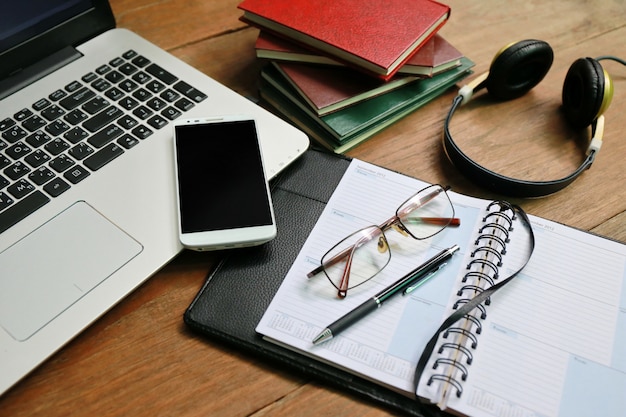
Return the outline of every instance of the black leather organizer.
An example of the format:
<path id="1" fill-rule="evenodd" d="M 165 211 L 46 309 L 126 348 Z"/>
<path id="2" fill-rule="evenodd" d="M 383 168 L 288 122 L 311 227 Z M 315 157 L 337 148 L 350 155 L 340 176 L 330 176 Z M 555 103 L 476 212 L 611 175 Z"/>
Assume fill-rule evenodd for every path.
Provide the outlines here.
<path id="1" fill-rule="evenodd" d="M 294 371 L 346 390 L 407 414 L 415 416 L 448 416 L 434 407 L 422 405 L 417 401 L 356 376 L 267 341 L 255 332 L 255 328 L 273 297 L 350 163 L 349 158 L 314 150 L 309 150 L 271 182 L 272 195 L 278 231 L 277 237 L 272 241 L 261 246 L 229 251 L 210 274 L 202 288 L 184 314 L 184 322 L 194 330 L 210 338 L 261 358 L 283 369 L 287 367 Z"/>

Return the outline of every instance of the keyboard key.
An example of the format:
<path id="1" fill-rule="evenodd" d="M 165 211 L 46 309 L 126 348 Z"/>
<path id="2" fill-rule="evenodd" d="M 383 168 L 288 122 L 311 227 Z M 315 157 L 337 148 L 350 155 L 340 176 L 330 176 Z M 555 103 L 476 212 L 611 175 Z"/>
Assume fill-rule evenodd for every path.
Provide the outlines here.
<path id="1" fill-rule="evenodd" d="M 152 97 L 152 94 L 146 90 L 142 88 L 141 88 L 133 92 L 132 96 L 138 100 L 143 101 L 144 101 Z"/>
<path id="2" fill-rule="evenodd" d="M 157 111 L 161 110 L 161 109 L 165 108 L 166 104 L 166 102 L 161 99 L 157 97 L 154 97 L 149 100 L 146 103 L 152 110 Z"/>
<path id="3" fill-rule="evenodd" d="M 149 64 L 151 61 L 146 58 L 142 56 L 135 56 L 137 57 L 133 58 L 131 62 L 135 65 L 139 67 L 143 67 Z"/>
<path id="4" fill-rule="evenodd" d="M 7 187 L 7 191 L 16 199 L 22 199 L 36 189 L 31 183 L 26 180 L 22 178 L 13 184 Z"/>
<path id="5" fill-rule="evenodd" d="M 50 141 L 52 138 L 47 134 L 42 131 L 37 131 L 31 135 L 26 138 L 25 141 L 32 146 L 36 148 Z"/>
<path id="6" fill-rule="evenodd" d="M 0 141 L 0 150 L 4 149 L 8 146 L 6 142 L 1 140 Z"/>
<path id="7" fill-rule="evenodd" d="M 0 155 L 0 169 L 2 169 L 8 167 L 11 163 L 11 161 L 5 156 L 1 154 Z"/>
<path id="8" fill-rule="evenodd" d="M 0 192 L 0 211 L 4 210 L 12 204 L 13 204 L 14 200 L 7 194 L 3 192 Z"/>
<path id="9" fill-rule="evenodd" d="M 86 87 L 84 87 L 69 96 L 61 100 L 59 104 L 67 110 L 71 110 L 77 107 L 85 102 L 91 98 L 95 96 L 95 93 Z"/>
<path id="10" fill-rule="evenodd" d="M 144 139 L 148 137 L 153 133 L 151 129 L 147 128 L 146 126 L 140 125 L 132 130 L 132 134 L 136 136 L 136 137 L 140 139 Z"/>
<path id="11" fill-rule="evenodd" d="M 151 126 L 156 129 L 160 129 L 167 125 L 168 121 L 164 118 L 159 115 L 155 115 L 149 119 L 147 123 Z"/>
<path id="12" fill-rule="evenodd" d="M 139 106 L 139 107 L 134 110 L 133 109 L 133 114 L 139 118 L 139 119 L 144 120 L 151 116 L 153 114 L 152 110 L 151 110 L 144 106 Z"/>
<path id="13" fill-rule="evenodd" d="M 148 82 L 145 86 L 145 88 L 152 92 L 152 93 L 157 94 L 166 88 L 166 86 L 160 82 L 155 80 Z"/>
<path id="14" fill-rule="evenodd" d="M 177 81 L 178 78 L 161 67 L 155 64 L 151 64 L 146 67 L 145 71 L 156 78 L 163 82 L 167 84 L 171 84 Z"/>
<path id="15" fill-rule="evenodd" d="M 50 199 L 41 192 L 36 190 L 28 195 L 27 197 L 21 200 L 4 211 L 0 213 L 0 233 L 1 233 L 8 229 L 50 201 Z M 4 199 L 8 198 L 7 194 L 0 193 L 0 202 Z"/>
<path id="16" fill-rule="evenodd" d="M 122 129 L 118 125 L 111 124 L 94 135 L 87 140 L 88 143 L 96 147 L 96 148 L 100 148 L 119 136 L 124 133 Z"/>
<path id="17" fill-rule="evenodd" d="M 133 147 L 139 143 L 138 139 L 129 134 L 125 134 L 117 140 L 117 143 L 124 147 L 125 149 L 129 149 Z"/>
<path id="18" fill-rule="evenodd" d="M 88 118 L 88 115 L 83 112 L 79 109 L 74 109 L 63 118 L 68 122 L 73 125 L 76 125 L 80 123 Z"/>
<path id="19" fill-rule="evenodd" d="M 27 132 L 19 126 L 16 125 L 2 132 L 2 137 L 10 143 L 14 143 L 24 138 L 27 134 Z"/>
<path id="20" fill-rule="evenodd" d="M 127 96 L 120 100 L 118 103 L 121 107 L 127 110 L 130 110 L 136 107 L 139 103 L 137 100 L 131 97 Z"/>
<path id="21" fill-rule="evenodd" d="M 112 71 L 105 75 L 106 79 L 112 83 L 115 84 L 121 81 L 121 80 L 125 79 L 125 76 L 121 73 L 117 71 Z"/>
<path id="22" fill-rule="evenodd" d="M 95 132 L 99 130 L 106 125 L 114 121 L 118 118 L 123 114 L 121 110 L 114 106 L 110 106 L 110 107 L 101 112 L 94 116 L 90 119 L 83 123 L 83 127 L 91 132 Z"/>
<path id="23" fill-rule="evenodd" d="M 6 176 L 15 181 L 24 175 L 30 172 L 30 168 L 21 161 L 17 161 L 12 165 L 8 167 L 3 171 Z"/>
<path id="24" fill-rule="evenodd" d="M 82 84 L 78 81 L 75 80 L 65 86 L 65 90 L 71 93 L 72 93 L 79 90 L 82 86 Z"/>
<path id="25" fill-rule="evenodd" d="M 72 183 L 72 184 L 76 184 L 84 179 L 90 175 L 89 171 L 79 165 L 77 165 L 63 174 L 63 177 Z"/>
<path id="26" fill-rule="evenodd" d="M 64 90 L 58 89 L 49 95 L 48 98 L 53 101 L 57 101 L 67 96 L 67 94 Z"/>
<path id="27" fill-rule="evenodd" d="M 125 115 L 118 119 L 117 123 L 122 127 L 128 130 L 129 130 L 136 126 L 138 123 L 135 119 L 129 116 Z"/>
<path id="28" fill-rule="evenodd" d="M 51 104 L 51 103 L 48 99 L 44 98 L 42 98 L 33 104 L 32 106 L 35 110 L 40 111 L 42 110 Z"/>
<path id="29" fill-rule="evenodd" d="M 39 149 L 38 149 L 24 158 L 25 162 L 29 164 L 32 168 L 36 168 L 42 165 L 46 162 L 52 158 L 46 153 Z"/>
<path id="30" fill-rule="evenodd" d="M 29 179 L 37 185 L 42 185 L 44 184 L 56 176 L 51 170 L 44 166 L 43 166 L 29 174 Z"/>
<path id="31" fill-rule="evenodd" d="M 65 114 L 65 111 L 60 107 L 56 105 L 52 105 L 44 109 L 41 113 L 41 115 L 49 121 L 52 121 Z"/>
<path id="32" fill-rule="evenodd" d="M 100 75 L 102 75 L 108 73 L 110 70 L 111 72 L 111 67 L 105 64 L 106 65 L 102 65 L 96 69 L 96 73 Z"/>
<path id="33" fill-rule="evenodd" d="M 126 59 L 130 59 L 134 58 L 138 56 L 137 52 L 136 52 L 133 50 L 129 50 L 122 54 L 122 57 Z"/>
<path id="34" fill-rule="evenodd" d="M 10 118 L 5 118 L 4 120 L 0 121 L 0 131 L 3 131 L 16 124 L 15 120 L 14 120 Z"/>
<path id="35" fill-rule="evenodd" d="M 162 115 L 170 120 L 174 120 L 182 115 L 182 112 L 177 109 L 173 107 L 169 106 L 161 112 Z"/>
<path id="36" fill-rule="evenodd" d="M 73 144 L 75 144 L 87 138 L 89 135 L 86 131 L 79 127 L 74 127 L 74 128 L 64 134 L 63 137 L 67 140 Z"/>
<path id="37" fill-rule="evenodd" d="M 15 160 L 19 159 L 30 153 L 33 150 L 29 146 L 22 142 L 19 142 L 8 148 L 5 152 L 8 156 Z"/>
<path id="38" fill-rule="evenodd" d="M 49 165 L 52 169 L 59 173 L 66 171 L 68 169 L 75 164 L 74 160 L 65 154 L 61 154 L 50 162 Z"/>
<path id="39" fill-rule="evenodd" d="M 180 97 L 180 94 L 170 89 L 167 89 L 169 90 L 163 91 L 160 95 L 160 97 L 168 102 L 172 103 Z"/>
<path id="40" fill-rule="evenodd" d="M 69 144 L 61 139 L 57 138 L 50 142 L 44 146 L 45 150 L 49 152 L 51 155 L 56 156 L 60 154 L 69 148 Z"/>
<path id="41" fill-rule="evenodd" d="M 108 63 L 113 67 L 117 67 L 124 63 L 124 61 L 121 57 L 117 57 L 115 58 Z"/>
<path id="42" fill-rule="evenodd" d="M 71 128 L 71 126 L 66 123 L 62 120 L 59 119 L 52 122 L 52 123 L 45 127 L 46 132 L 53 136 L 58 136 L 65 132 Z"/>
<path id="43" fill-rule="evenodd" d="M 129 63 L 125 63 L 119 67 L 119 71 L 128 76 L 132 75 L 133 74 L 138 71 L 138 68 L 135 66 Z"/>
<path id="44" fill-rule="evenodd" d="M 102 79 L 98 79 L 92 83 L 91 86 L 95 89 L 100 92 L 102 92 L 106 90 L 112 86 L 112 85 L 109 81 Z"/>
<path id="45" fill-rule="evenodd" d="M 51 197 L 57 197 L 70 188 L 70 185 L 61 178 L 57 177 L 47 183 L 43 188 Z"/>
<path id="46" fill-rule="evenodd" d="M 83 82 L 88 83 L 90 83 L 97 79 L 98 77 L 95 73 L 91 72 L 90 72 L 86 74 L 81 78 Z"/>
<path id="47" fill-rule="evenodd" d="M 26 120 L 22 124 L 23 127 L 30 132 L 33 132 L 45 126 L 47 123 L 44 119 L 37 115 L 35 115 Z"/>
<path id="48" fill-rule="evenodd" d="M 7 179 L 0 175 L 0 189 L 4 188 L 5 187 L 11 183 L 7 180 Z M 2 209 L 1 207 L 0 210 Z"/>
<path id="49" fill-rule="evenodd" d="M 193 102 L 186 98 L 182 98 L 176 102 L 175 105 L 178 108 L 184 111 L 187 111 L 194 107 L 195 105 Z"/>
<path id="50" fill-rule="evenodd" d="M 94 151 L 92 147 L 91 147 L 85 143 L 80 143 L 70 149 L 69 152 L 70 155 L 77 160 L 81 160 L 92 154 Z"/>
<path id="51" fill-rule="evenodd" d="M 24 108 L 24 109 L 18 112 L 14 115 L 15 120 L 19 122 L 21 122 L 33 115 L 33 112 L 27 108 Z M 0 130 L 2 130 L 1 127 Z"/>
<path id="52" fill-rule="evenodd" d="M 140 84 L 143 84 L 149 81 L 152 77 L 151 77 L 147 74 L 145 72 L 141 71 L 133 75 L 132 78 L 135 81 Z"/>
<path id="53" fill-rule="evenodd" d="M 131 92 L 137 88 L 138 84 L 135 82 L 129 79 L 125 79 L 125 80 L 119 83 L 118 86 L 121 90 L 127 92 L 127 93 Z"/>
<path id="54" fill-rule="evenodd" d="M 112 143 L 107 145 L 103 148 L 84 160 L 83 164 L 93 171 L 95 171 L 99 169 L 119 156 L 124 152 L 122 148 L 115 143 Z"/>
<path id="55" fill-rule="evenodd" d="M 124 94 L 120 89 L 116 87 L 111 88 L 105 92 L 105 96 L 114 101 L 118 100 L 124 96 Z"/>
<path id="56" fill-rule="evenodd" d="M 98 96 L 85 103 L 82 107 L 83 110 L 92 115 L 100 111 L 110 104 L 105 98 Z"/>
<path id="57" fill-rule="evenodd" d="M 192 100 L 196 102 L 200 102 L 207 98 L 207 95 L 183 81 L 180 81 L 174 85 L 174 89 Z"/>

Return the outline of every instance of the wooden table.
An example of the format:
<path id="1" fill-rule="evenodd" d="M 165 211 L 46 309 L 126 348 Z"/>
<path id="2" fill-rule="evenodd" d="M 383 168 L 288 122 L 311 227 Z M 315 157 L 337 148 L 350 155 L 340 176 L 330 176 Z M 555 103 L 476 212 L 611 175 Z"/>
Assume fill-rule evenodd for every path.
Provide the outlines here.
<path id="1" fill-rule="evenodd" d="M 127 416 L 225 415 L 230 416 L 255 415 L 352 415 L 371 416 L 387 415 L 391 411 L 269 365 L 189 332 L 181 318 L 219 254 L 183 253 L 160 272 L 0 398 L 0 416 L 54 415 Z M 626 3 L 607 0 L 525 1 L 521 2 L 449 0 L 453 15 L 440 33 L 476 63 L 475 72 L 486 71 L 493 56 L 503 44 L 525 38 L 543 39 L 551 44 L 556 54 L 552 70 L 541 84 L 524 97 L 501 105 L 480 99 L 455 115 L 454 134 L 463 149 L 483 164 L 502 173 L 530 179 L 554 179 L 573 171 L 582 159 L 589 133 L 570 130 L 559 115 L 561 88 L 567 68 L 577 57 L 613 54 L 626 58 Z M 239 22 L 238 0 L 111 0 L 119 26 L 129 28 L 245 96 L 256 97 L 259 65 L 252 47 L 258 31 Z M 626 136 L 626 66 L 604 61 L 615 82 L 615 98 L 606 115 L 605 143 L 593 167 L 563 192 L 543 199 L 517 200 L 528 212 L 626 242 Z M 442 154 L 441 143 L 442 121 L 455 92 L 451 91 L 348 153 L 353 156 L 432 182 L 449 184 L 458 192 L 488 198 L 495 196 L 461 176 Z"/>

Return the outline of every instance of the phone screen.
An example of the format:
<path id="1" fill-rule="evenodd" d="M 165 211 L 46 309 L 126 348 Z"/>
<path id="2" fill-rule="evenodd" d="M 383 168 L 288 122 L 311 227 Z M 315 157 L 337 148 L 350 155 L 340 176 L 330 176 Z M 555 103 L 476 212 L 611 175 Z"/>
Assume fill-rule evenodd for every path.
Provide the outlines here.
<path id="1" fill-rule="evenodd" d="M 177 153 L 178 182 L 181 229 L 182 233 L 191 233 L 269 225 L 273 223 L 261 153 L 254 120 L 235 121 L 182 125 L 176 126 L 175 137 Z"/>

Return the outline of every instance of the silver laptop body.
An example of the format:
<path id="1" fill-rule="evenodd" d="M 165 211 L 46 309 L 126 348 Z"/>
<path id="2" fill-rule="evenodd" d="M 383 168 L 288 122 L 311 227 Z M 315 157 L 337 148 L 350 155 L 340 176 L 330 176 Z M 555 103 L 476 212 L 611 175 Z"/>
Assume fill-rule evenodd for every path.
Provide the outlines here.
<path id="1" fill-rule="evenodd" d="M 0 395 L 134 289 L 181 251 L 177 236 L 170 118 L 220 115 L 232 113 L 251 115 L 256 118 L 268 177 L 273 177 L 308 148 L 308 137 L 280 119 L 128 30 L 113 28 L 114 22 L 107 0 L 39 0 L 26 7 L 32 12 L 49 12 L 54 6 L 77 8 L 77 16 L 65 16 L 51 28 L 41 29 L 12 46 L 8 45 L 18 31 L 0 33 L 0 62 L 12 62 L 19 68 L 0 69 L 3 97 L 0 101 L 0 243 Z M 31 53 L 55 52 L 55 56 L 34 58 L 24 51 L 30 41 Z M 42 62 L 53 70 L 41 78 Z M 48 40 L 56 33 L 64 42 Z M 9 8 L 18 8 L 21 2 L 11 2 Z M 87 133 L 88 139 L 80 139 L 82 131 Z"/>

